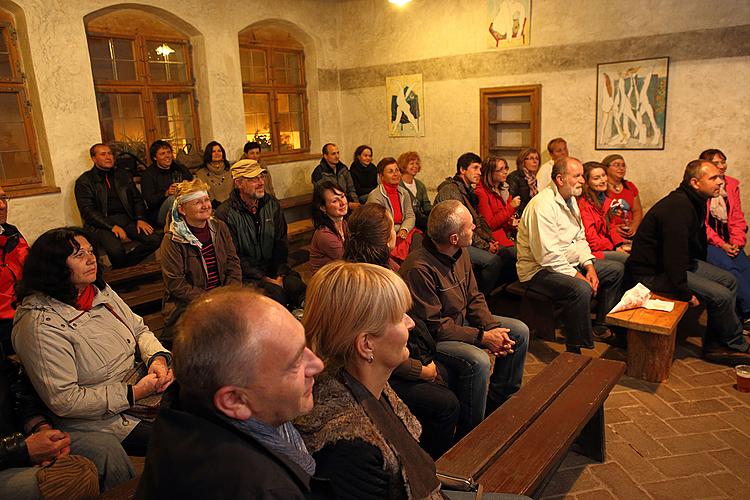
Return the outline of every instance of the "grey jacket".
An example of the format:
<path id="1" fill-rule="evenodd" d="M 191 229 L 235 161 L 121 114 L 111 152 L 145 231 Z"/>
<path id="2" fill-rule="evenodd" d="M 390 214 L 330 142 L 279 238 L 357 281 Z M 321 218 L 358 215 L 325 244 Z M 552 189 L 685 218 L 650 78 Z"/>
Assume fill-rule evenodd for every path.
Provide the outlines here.
<path id="1" fill-rule="evenodd" d="M 401 229 L 405 229 L 408 233 L 415 227 L 416 221 L 416 217 L 413 210 L 410 194 L 405 187 L 398 186 L 398 191 L 403 219 L 402 223 L 394 225 L 396 233 Z M 372 191 L 368 196 L 367 203 L 374 203 L 382 205 L 390 212 L 392 217 L 394 213 L 393 208 L 383 185 L 379 184 L 377 188 Z"/>
<path id="2" fill-rule="evenodd" d="M 98 292 L 89 311 L 83 311 L 45 295 L 37 294 L 25 298 L 15 314 L 12 338 L 15 350 L 21 359 L 37 392 L 46 405 L 56 416 L 55 426 L 65 430 L 100 431 L 113 433 L 122 441 L 139 421 L 121 413 L 130 407 L 127 397 L 127 386 L 122 380 L 135 364 L 137 348 L 143 361 L 148 362 L 156 353 L 168 353 L 143 322 L 108 285 L 104 290 Z"/>

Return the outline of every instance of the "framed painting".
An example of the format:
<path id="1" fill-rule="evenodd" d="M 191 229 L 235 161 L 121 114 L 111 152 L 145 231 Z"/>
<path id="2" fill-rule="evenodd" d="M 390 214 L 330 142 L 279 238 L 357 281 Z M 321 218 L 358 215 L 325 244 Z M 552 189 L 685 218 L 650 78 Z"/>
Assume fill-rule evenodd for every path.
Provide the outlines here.
<path id="1" fill-rule="evenodd" d="M 417 74 L 386 77 L 386 96 L 389 122 L 389 137 L 424 137 L 424 96 L 422 74 Z"/>
<path id="2" fill-rule="evenodd" d="M 531 0 L 488 0 L 489 35 L 487 48 L 502 48 L 529 45 L 530 41 Z"/>
<path id="3" fill-rule="evenodd" d="M 599 150 L 626 149 L 658 150 L 664 149 L 667 102 L 667 90 L 669 57 L 599 64 L 597 70 L 596 129 L 595 149 Z"/>

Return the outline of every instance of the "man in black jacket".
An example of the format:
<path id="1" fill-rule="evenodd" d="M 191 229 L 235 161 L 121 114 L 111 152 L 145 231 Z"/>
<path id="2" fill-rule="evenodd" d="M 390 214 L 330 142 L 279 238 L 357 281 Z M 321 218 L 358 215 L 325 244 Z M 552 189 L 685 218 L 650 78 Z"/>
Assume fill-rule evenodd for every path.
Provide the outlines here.
<path id="1" fill-rule="evenodd" d="M 320 162 L 312 172 L 311 177 L 313 186 L 322 180 L 326 179 L 334 181 L 340 185 L 347 197 L 348 201 L 349 210 L 353 210 L 360 205 L 353 179 L 348 168 L 344 163 L 340 161 L 340 153 L 338 147 L 332 143 L 326 143 L 322 149 L 322 157 Z"/>
<path id="2" fill-rule="evenodd" d="M 180 320 L 174 346 L 175 373 L 179 380 L 179 400 L 169 408 L 162 408 L 149 444 L 144 471 L 135 498 L 167 500 L 171 498 L 292 499 L 310 498 L 321 484 L 312 478 L 316 464 L 290 420 L 312 410 L 314 377 L 323 370 L 323 363 L 305 344 L 304 328 L 294 317 L 277 303 L 247 288 L 223 287 L 205 294 L 189 306 Z"/>
<path id="3" fill-rule="evenodd" d="M 635 281 L 639 281 L 653 291 L 669 293 L 679 300 L 689 301 L 690 306 L 695 307 L 704 302 L 707 308 L 708 323 L 703 344 L 704 357 L 713 361 L 731 364 L 750 362 L 750 346 L 743 336 L 743 326 L 736 312 L 737 283 L 732 274 L 706 262 L 707 241 L 705 224 L 707 200 L 719 195 L 722 180 L 719 170 L 710 161 L 694 160 L 687 165 L 682 182 L 679 187 L 654 205 L 645 216 L 634 238 L 631 254 L 625 266 Z"/>
<path id="4" fill-rule="evenodd" d="M 157 249 L 161 243 L 162 235 L 155 232 L 150 224 L 144 220 L 146 209 L 143 199 L 128 172 L 114 168 L 114 159 L 110 147 L 99 142 L 90 148 L 90 154 L 94 166 L 79 177 L 75 184 L 75 196 L 78 207 L 86 228 L 93 231 L 99 245 L 107 254 L 114 268 L 124 267 L 138 263 Z M 124 243 L 135 241 L 135 247 L 127 252 Z"/>

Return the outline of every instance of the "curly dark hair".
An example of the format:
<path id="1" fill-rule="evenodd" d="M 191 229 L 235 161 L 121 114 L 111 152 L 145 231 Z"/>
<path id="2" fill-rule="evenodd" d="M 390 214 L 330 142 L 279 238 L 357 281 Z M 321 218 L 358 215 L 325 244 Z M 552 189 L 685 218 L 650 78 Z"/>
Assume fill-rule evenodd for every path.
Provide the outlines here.
<path id="1" fill-rule="evenodd" d="M 344 260 L 351 262 L 369 263 L 385 267 L 389 267 L 390 250 L 388 244 L 393 223 L 389 213 L 381 204 L 368 203 L 357 208 L 350 216 L 347 222 L 349 235 L 345 242 Z"/>
<path id="2" fill-rule="evenodd" d="M 337 182 L 330 180 L 323 180 L 315 185 L 313 193 L 311 209 L 313 222 L 315 229 L 328 228 L 336 236 L 341 237 L 338 232 L 333 221 L 325 212 L 325 191 L 331 191 L 335 194 L 345 194 L 344 191 Z"/>
<path id="3" fill-rule="evenodd" d="M 78 227 L 63 227 L 49 230 L 40 236 L 30 248 L 29 252 L 24 264 L 22 278 L 16 285 L 16 303 L 19 304 L 28 296 L 38 293 L 44 294 L 69 305 L 75 306 L 78 293 L 71 281 L 71 273 L 66 261 L 68 257 L 80 249 L 80 245 L 74 237 L 79 236 L 86 238 L 94 247 L 94 242 L 89 233 Z M 100 290 L 107 286 L 103 279 L 101 266 L 97 266 L 97 272 L 95 284 Z"/>
<path id="4" fill-rule="evenodd" d="M 203 157 L 203 166 L 208 166 L 212 161 L 213 147 L 217 145 L 220 149 L 222 154 L 222 160 L 224 164 L 224 169 L 228 171 L 230 168 L 230 164 L 226 157 L 226 153 L 224 148 L 219 142 L 215 141 L 210 141 L 206 146 L 204 150 Z"/>

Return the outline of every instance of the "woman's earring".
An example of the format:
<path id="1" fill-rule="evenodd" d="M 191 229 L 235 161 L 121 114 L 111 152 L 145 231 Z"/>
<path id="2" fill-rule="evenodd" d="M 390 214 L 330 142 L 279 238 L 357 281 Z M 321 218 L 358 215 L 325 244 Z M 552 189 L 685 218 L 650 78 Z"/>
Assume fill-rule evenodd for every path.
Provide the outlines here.
<path id="1" fill-rule="evenodd" d="M 369 356 L 369 357 L 367 361 L 369 362 L 367 363 L 372 363 L 374 360 L 374 356 L 371 352 Z"/>

